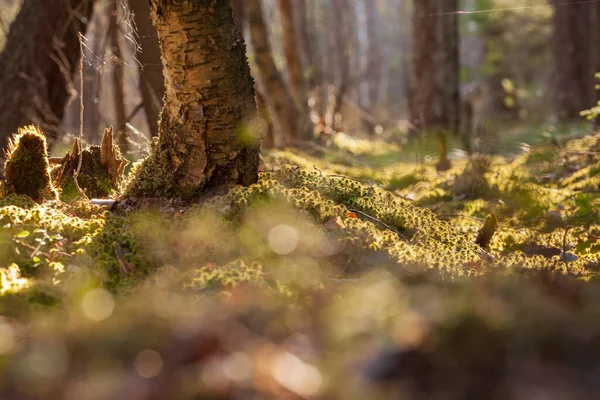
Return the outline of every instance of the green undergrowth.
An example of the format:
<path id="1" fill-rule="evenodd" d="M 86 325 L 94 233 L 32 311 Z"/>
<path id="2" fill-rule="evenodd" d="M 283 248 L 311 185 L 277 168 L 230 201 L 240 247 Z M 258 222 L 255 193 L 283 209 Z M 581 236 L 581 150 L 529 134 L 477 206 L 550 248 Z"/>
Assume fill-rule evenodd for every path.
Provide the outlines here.
<path id="1" fill-rule="evenodd" d="M 71 275 L 85 273 L 84 283 L 94 282 L 114 292 L 128 292 L 160 271 L 177 271 L 177 286 L 200 293 L 229 293 L 238 283 L 249 282 L 286 298 L 299 298 L 303 291 L 333 279 L 353 278 L 377 269 L 407 281 L 444 280 L 481 276 L 491 272 L 511 276 L 527 270 L 546 270 L 588 279 L 595 275 L 597 251 L 593 224 L 572 228 L 565 235 L 566 217 L 553 229 L 548 229 L 545 213 L 557 206 L 551 190 L 528 181 L 526 174 L 512 174 L 524 162 L 517 160 L 491 172 L 493 161 L 486 163 L 481 191 L 474 191 L 462 198 L 456 181 L 466 174 L 460 168 L 435 176 L 425 164 L 412 170 L 420 177 L 405 183 L 400 191 L 387 191 L 385 185 L 363 178 L 357 179 L 312 167 L 309 156 L 276 153 L 265 158 L 270 171 L 261 173 L 258 183 L 246 188 L 239 187 L 202 203 L 179 209 L 167 203 L 123 213 L 57 202 L 38 204 L 24 197 L 10 196 L 2 200 L 2 234 L 7 272 L 11 267 L 16 284 L 4 283 L 6 293 L 44 293 L 43 303 L 53 304 L 64 295 L 66 281 L 72 283 Z M 502 216 L 499 230 L 485 253 L 473 242 L 483 218 L 491 210 Z M 575 201 L 579 206 L 569 219 L 586 219 L 596 208 L 594 198 L 578 196 Z M 436 191 L 417 200 L 403 194 L 413 186 L 431 184 L 430 177 L 440 186 Z"/>
<path id="2" fill-rule="evenodd" d="M 60 299 L 69 276 L 86 272 L 86 286 L 91 281 L 114 292 L 127 292 L 159 271 L 178 271 L 178 287 L 207 292 L 227 292 L 238 282 L 254 282 L 285 297 L 297 298 L 302 291 L 331 279 L 349 279 L 377 269 L 406 280 L 454 280 L 461 277 L 478 277 L 490 272 L 513 275 L 525 270 L 548 270 L 589 279 L 595 275 L 600 247 L 596 242 L 599 197 L 592 191 L 573 185 L 595 178 L 596 159 L 587 155 L 588 164 L 561 181 L 552 179 L 541 185 L 539 167 L 550 161 L 543 147 L 509 160 L 494 156 L 455 161 L 453 169 L 439 174 L 432 164 L 392 164 L 384 169 L 325 163 L 302 152 L 273 152 L 266 155 L 258 183 L 246 188 L 239 187 L 199 204 L 181 208 L 166 203 L 127 212 L 112 212 L 82 204 L 67 205 L 58 201 L 38 204 L 25 197 L 11 195 L 1 200 L 1 239 L 4 264 L 4 293 L 44 293 L 42 303 L 51 304 Z M 493 212 L 501 219 L 498 231 L 485 252 L 473 242 L 485 216 Z M 591 154 L 598 141 L 588 138 L 568 143 L 557 151 L 565 161 L 575 152 Z"/>
<path id="3" fill-rule="evenodd" d="M 598 159 L 586 157 L 576 172 L 565 164 L 574 151 L 590 151 L 594 143 L 590 138 L 556 147 L 557 168 L 551 177 L 547 150 L 538 147 L 513 158 L 481 156 L 453 161 L 451 170 L 437 173 L 433 160 L 415 164 L 399 161 L 382 166 L 370 163 L 330 163 L 301 151 L 275 151 L 264 154 L 258 183 L 186 206 L 164 199 L 144 199 L 134 204 L 120 203 L 111 211 L 88 203 L 36 202 L 25 196 L 10 195 L 0 199 L 0 367 L 12 371 L 0 384 L 1 398 L 70 398 L 75 393 L 85 398 L 113 398 L 127 392 L 131 376 L 147 378 L 160 365 L 157 391 L 166 398 L 207 398 L 226 389 L 252 390 L 265 398 L 289 397 L 290 391 L 302 398 L 419 398 L 411 390 L 426 390 L 462 398 L 473 392 L 482 397 L 480 382 L 527 386 L 546 374 L 528 373 L 531 365 L 553 365 L 581 393 L 587 386 L 565 372 L 593 367 L 600 353 L 599 313 L 600 195 L 590 189 Z M 499 219 L 498 229 L 484 250 L 474 243 L 485 218 L 492 213 Z M 401 379 L 398 387 L 378 384 L 389 379 Z M 186 382 L 170 382 L 174 371 Z M 395 358 L 407 361 L 396 369 Z M 348 155 L 353 146 L 344 143 Z M 543 382 L 551 388 L 553 378 Z"/>

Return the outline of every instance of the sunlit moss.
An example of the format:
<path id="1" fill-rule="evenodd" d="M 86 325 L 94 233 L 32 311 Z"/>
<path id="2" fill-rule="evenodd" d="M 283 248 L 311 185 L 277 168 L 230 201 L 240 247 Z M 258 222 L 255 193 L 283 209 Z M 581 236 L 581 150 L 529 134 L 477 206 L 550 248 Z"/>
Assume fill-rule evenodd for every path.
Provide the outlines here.
<path id="1" fill-rule="evenodd" d="M 33 125 L 18 129 L 18 133 L 11 139 L 8 147 L 7 158 L 4 166 L 5 174 L 5 189 L 10 193 L 26 195 L 38 201 L 45 200 L 55 200 L 58 195 L 51 181 L 47 149 L 46 138 L 39 128 Z"/>

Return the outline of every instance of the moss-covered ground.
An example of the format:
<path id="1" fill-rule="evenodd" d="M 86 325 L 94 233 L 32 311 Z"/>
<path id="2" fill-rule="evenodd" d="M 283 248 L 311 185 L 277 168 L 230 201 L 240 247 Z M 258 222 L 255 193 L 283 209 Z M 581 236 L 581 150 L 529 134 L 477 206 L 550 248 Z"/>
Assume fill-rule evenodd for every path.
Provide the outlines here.
<path id="1" fill-rule="evenodd" d="M 149 199 L 118 205 L 112 210 L 86 203 L 38 202 L 14 194 L 0 199 L 0 341 L 1 399 L 104 399 L 123 398 L 198 399 L 275 398 L 336 399 L 593 398 L 599 387 L 594 376 L 600 368 L 600 241 L 600 134 L 556 145 L 539 145 L 513 156 L 479 156 L 455 159 L 451 170 L 437 173 L 433 157 L 379 141 L 362 141 L 340 134 L 320 157 L 300 151 L 272 151 L 264 154 L 258 184 L 186 206 L 167 200 Z M 474 243 L 485 218 L 494 213 L 499 226 L 486 249 Z"/>

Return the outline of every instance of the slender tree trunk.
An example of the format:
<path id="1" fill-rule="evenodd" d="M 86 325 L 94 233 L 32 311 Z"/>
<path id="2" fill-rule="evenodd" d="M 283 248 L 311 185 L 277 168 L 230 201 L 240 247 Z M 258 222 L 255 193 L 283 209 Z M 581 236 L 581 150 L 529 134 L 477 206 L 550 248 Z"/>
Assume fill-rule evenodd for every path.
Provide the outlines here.
<path id="1" fill-rule="evenodd" d="M 300 50 L 298 38 L 298 31 L 295 15 L 299 12 L 294 2 L 298 0 L 278 0 L 279 7 L 281 18 L 282 35 L 284 52 L 287 62 L 287 69 L 291 91 L 296 101 L 299 111 L 308 115 L 308 108 L 302 62 L 300 56 Z"/>
<path id="2" fill-rule="evenodd" d="M 594 22 L 593 26 L 595 27 L 595 47 L 594 58 L 595 56 L 594 65 L 594 81 L 596 84 L 600 83 L 600 79 L 598 79 L 597 74 L 600 74 L 600 2 L 595 4 L 595 11 Z M 600 105 L 600 91 L 596 87 L 595 94 L 595 105 Z M 596 117 L 594 121 L 594 127 L 596 130 L 600 130 L 600 117 Z"/>
<path id="3" fill-rule="evenodd" d="M 458 20 L 455 12 L 458 8 L 458 0 L 421 0 L 414 3 L 413 28 L 413 60 L 411 82 L 411 97 L 410 117 L 417 130 L 424 130 L 435 131 L 438 137 L 440 146 L 440 158 L 439 169 L 445 169 L 450 165 L 447 156 L 447 133 L 458 134 L 460 122 L 460 76 L 459 71 Z"/>
<path id="4" fill-rule="evenodd" d="M 39 125 L 48 136 L 54 137 L 60 134 L 60 128 L 65 106 L 74 95 L 76 89 L 72 86 L 72 76 L 78 66 L 80 51 L 78 32 L 85 33 L 87 24 L 90 19 L 94 0 L 57 0 L 51 1 L 25 0 L 21 9 L 10 29 L 5 48 L 0 57 L 0 146 L 4 147 L 9 136 L 17 131 L 18 127 L 33 123 Z"/>
<path id="5" fill-rule="evenodd" d="M 307 140 L 312 138 L 312 125 L 307 114 L 299 110 L 276 66 L 271 53 L 271 47 L 263 17 L 260 0 L 247 0 L 245 3 L 252 44 L 254 51 L 260 79 L 265 92 L 270 113 L 277 130 L 282 134 L 275 140 L 277 146 L 297 140 Z"/>
<path id="6" fill-rule="evenodd" d="M 101 138 L 100 129 L 100 118 L 99 101 L 101 81 L 97 63 L 95 61 L 96 57 L 102 58 L 106 43 L 106 14 L 98 10 L 93 13 L 93 21 L 89 24 L 86 36 L 89 40 L 83 50 L 84 63 L 83 74 L 83 92 L 79 95 L 83 95 L 84 107 L 84 112 L 83 116 L 84 122 L 84 136 L 89 143 L 100 143 Z M 75 108 L 77 120 L 80 118 L 79 101 L 71 105 Z M 96 9 L 98 9 L 99 3 L 96 3 Z"/>
<path id="7" fill-rule="evenodd" d="M 457 10 L 457 0 L 422 0 L 415 2 L 413 24 L 413 60 L 411 82 L 411 92 L 412 96 L 410 113 L 412 121 L 419 129 L 441 129 L 454 133 L 458 132 L 459 124 L 459 107 L 460 103 L 459 90 L 460 83 L 458 43 L 458 25 L 457 16 L 453 12 Z"/>
<path id="8" fill-rule="evenodd" d="M 139 63 L 139 86 L 150 132 L 153 137 L 158 135 L 158 125 L 159 113 L 162 107 L 165 90 L 164 83 L 157 32 L 153 26 L 150 17 L 150 6 L 148 0 L 129 0 L 129 6 L 134 15 L 137 34 L 137 41 L 141 51 L 137 52 L 136 57 Z"/>
<path id="9" fill-rule="evenodd" d="M 109 30 L 111 47 L 110 48 L 112 57 L 117 61 L 114 65 L 112 72 L 113 94 L 113 102 L 115 114 L 115 121 L 116 141 L 122 152 L 127 155 L 129 152 L 129 143 L 127 139 L 126 122 L 126 114 L 124 96 L 124 73 L 120 40 L 120 33 L 118 21 L 119 15 L 118 4 L 117 0 L 111 0 L 110 9 L 110 19 Z"/>
<path id="10" fill-rule="evenodd" d="M 302 64 L 304 69 L 304 75 L 305 81 L 309 89 L 316 87 L 315 78 L 315 65 L 313 51 L 310 45 L 310 38 L 308 26 L 308 18 L 306 0 L 294 0 L 296 9 L 295 18 L 297 29 L 297 35 L 298 47 L 300 52 Z"/>
<path id="11" fill-rule="evenodd" d="M 556 110 L 558 118 L 563 121 L 580 120 L 580 111 L 589 108 L 593 101 L 593 87 L 594 89 L 591 41 L 593 8 L 594 4 L 586 3 L 576 0 L 552 0 L 554 7 L 554 40 L 556 89 Z"/>
<path id="12" fill-rule="evenodd" d="M 327 84 L 324 63 L 325 65 L 323 54 L 321 50 L 322 35 L 318 28 L 324 24 L 320 17 L 320 12 L 323 7 L 322 3 L 318 1 L 309 8 L 310 12 L 309 16 L 310 26 L 309 34 L 310 42 L 310 51 L 312 54 L 314 68 L 310 87 L 314 94 L 315 107 L 314 108 L 318 116 L 321 123 L 324 123 L 328 97 L 327 92 Z"/>
<path id="13" fill-rule="evenodd" d="M 368 60 L 367 67 L 369 92 L 368 96 L 369 100 L 369 108 L 372 112 L 379 97 L 379 92 L 381 76 L 382 56 L 379 30 L 380 22 L 379 13 L 377 7 L 377 1 L 365 0 L 366 22 L 368 49 Z"/>
<path id="14" fill-rule="evenodd" d="M 336 62 L 337 76 L 335 88 L 335 97 L 333 113 L 333 128 L 337 130 L 342 130 L 342 119 L 341 112 L 343 103 L 343 99 L 348 89 L 349 81 L 350 58 L 349 53 L 349 43 L 352 33 L 349 28 L 351 20 L 349 16 L 351 4 L 347 1 L 343 0 L 333 0 L 333 7 L 335 20 L 334 29 L 336 48 Z"/>
<path id="15" fill-rule="evenodd" d="M 257 115 L 253 81 L 246 57 L 243 38 L 236 26 L 229 1 L 196 0 L 192 1 L 151 0 L 153 22 L 158 32 L 162 56 L 166 90 L 159 128 L 159 138 L 150 155 L 139 168 L 126 193 L 127 197 L 172 197 L 195 198 L 203 191 L 240 184 L 248 185 L 257 181 L 258 159 L 258 141 L 247 134 L 246 124 Z"/>

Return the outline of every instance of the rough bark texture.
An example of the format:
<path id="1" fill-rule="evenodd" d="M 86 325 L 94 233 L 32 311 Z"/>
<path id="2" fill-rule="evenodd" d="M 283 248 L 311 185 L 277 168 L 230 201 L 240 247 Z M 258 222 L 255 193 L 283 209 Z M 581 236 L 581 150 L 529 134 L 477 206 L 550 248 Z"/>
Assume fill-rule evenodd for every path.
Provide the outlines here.
<path id="1" fill-rule="evenodd" d="M 55 0 L 51 1 L 25 0 L 21 10 L 12 25 L 7 40 L 6 46 L 0 57 L 0 146 L 5 147 L 9 136 L 17 131 L 18 127 L 34 123 L 42 128 L 46 135 L 57 136 L 63 115 L 65 106 L 72 95 L 71 77 L 76 69 L 80 55 L 78 32 L 84 33 L 92 11 L 93 0 Z"/>
<path id="2" fill-rule="evenodd" d="M 164 81 L 157 32 L 153 26 L 150 17 L 150 8 L 148 0 L 129 0 L 129 6 L 134 15 L 136 27 L 138 44 L 142 50 L 135 55 L 139 63 L 139 69 L 140 77 L 139 84 L 147 120 L 150 130 L 150 134 L 154 137 L 158 135 L 158 125 L 159 113 L 163 104 L 162 102 L 165 91 L 164 86 Z"/>
<path id="3" fill-rule="evenodd" d="M 158 32 L 164 70 L 166 93 L 159 128 L 159 139 L 154 145 L 150 155 L 137 169 L 137 174 L 126 190 L 126 197 L 165 197 L 194 198 L 203 191 L 240 184 L 249 185 L 257 181 L 258 159 L 258 141 L 246 134 L 245 124 L 256 116 L 256 106 L 252 79 L 246 57 L 244 41 L 235 23 L 229 1 L 199 0 L 191 1 L 151 0 L 153 22 Z"/>
<path id="4" fill-rule="evenodd" d="M 590 107 L 593 102 L 593 91 L 594 85 L 593 76 L 592 51 L 591 47 L 593 42 L 591 39 L 593 10 L 594 4 L 586 3 L 576 0 L 552 0 L 555 12 L 554 21 L 554 39 L 556 91 L 556 110 L 559 120 L 580 120 L 580 111 Z"/>
<path id="5" fill-rule="evenodd" d="M 421 0 L 414 3 L 413 30 L 413 60 L 411 82 L 411 99 L 410 114 L 411 120 L 419 130 L 425 129 L 430 130 L 439 129 L 453 133 L 457 133 L 459 129 L 460 102 L 459 85 L 460 87 L 458 36 L 458 21 L 455 12 L 458 8 L 457 0 Z"/>
<path id="6" fill-rule="evenodd" d="M 312 136 L 311 123 L 307 114 L 300 111 L 289 91 L 276 66 L 271 53 L 271 47 L 262 12 L 260 0 L 247 0 L 245 4 L 250 31 L 250 35 L 259 73 L 260 80 L 265 91 L 269 109 L 275 126 L 280 133 L 276 139 L 277 147 L 291 142 L 295 139 L 306 140 Z"/>

